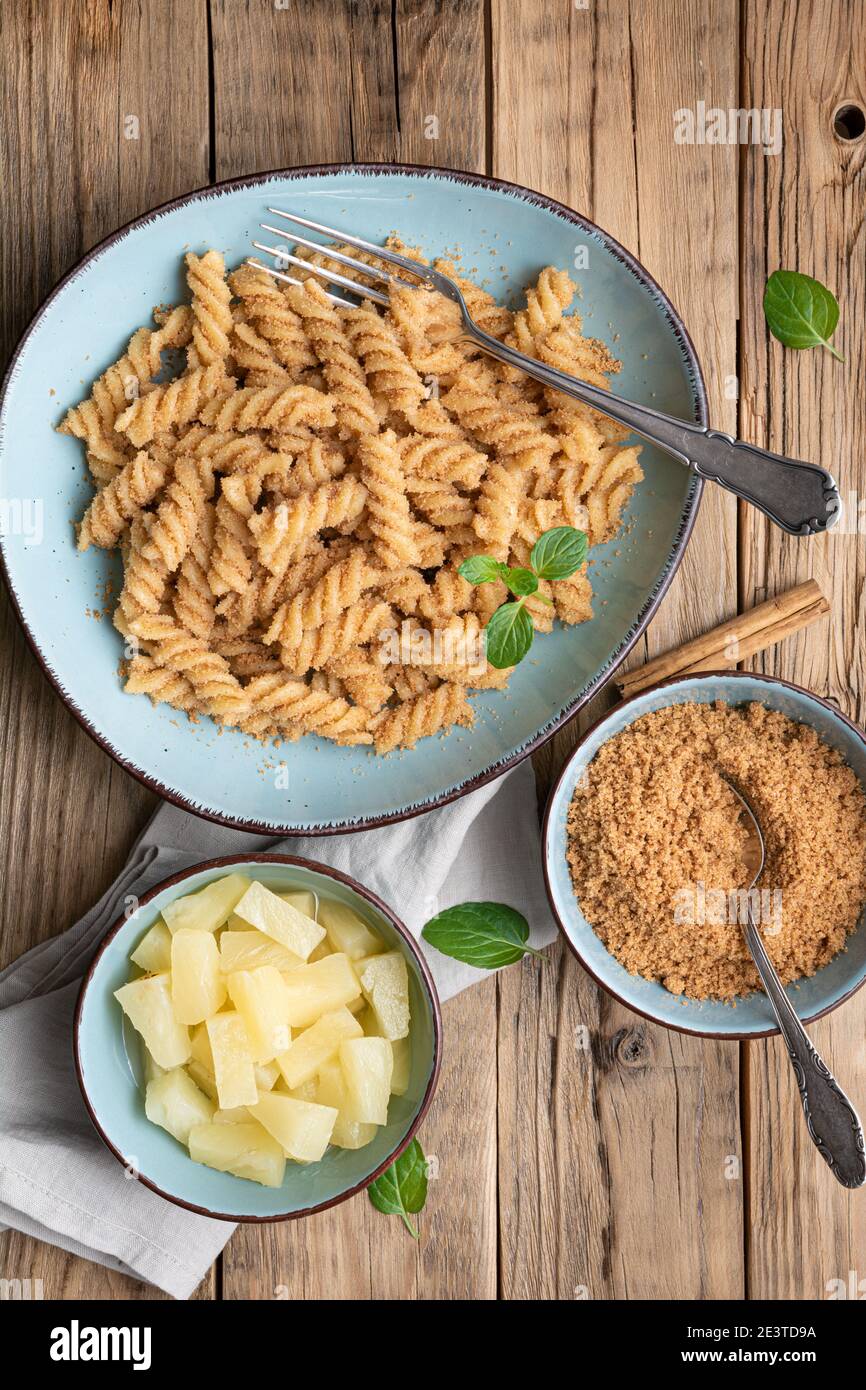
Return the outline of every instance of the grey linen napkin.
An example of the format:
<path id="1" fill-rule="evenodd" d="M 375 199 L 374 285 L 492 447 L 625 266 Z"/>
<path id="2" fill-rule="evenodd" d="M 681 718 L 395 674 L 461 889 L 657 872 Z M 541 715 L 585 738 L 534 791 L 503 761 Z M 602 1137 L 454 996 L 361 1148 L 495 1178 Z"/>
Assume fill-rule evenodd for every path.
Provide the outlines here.
<path id="1" fill-rule="evenodd" d="M 444 908 L 467 900 L 500 900 L 520 910 L 530 923 L 532 945 L 543 946 L 556 935 L 543 887 L 534 776 L 528 760 L 507 775 L 434 812 L 379 829 L 331 837 L 276 840 L 219 827 L 163 802 L 138 840 L 122 873 L 91 911 L 68 931 L 35 947 L 0 974 L 0 1229 L 7 1226 L 155 1285 L 177 1298 L 189 1298 L 232 1233 L 232 1225 L 186 1212 L 129 1179 L 94 1131 L 80 1096 L 72 1058 L 72 1019 L 81 978 L 99 941 L 121 913 L 127 894 L 141 896 L 160 881 L 201 860 L 250 851 L 275 850 L 322 862 L 350 874 L 385 900 L 417 937 L 426 920 Z M 486 974 L 424 948 L 442 999 L 450 997 Z"/>

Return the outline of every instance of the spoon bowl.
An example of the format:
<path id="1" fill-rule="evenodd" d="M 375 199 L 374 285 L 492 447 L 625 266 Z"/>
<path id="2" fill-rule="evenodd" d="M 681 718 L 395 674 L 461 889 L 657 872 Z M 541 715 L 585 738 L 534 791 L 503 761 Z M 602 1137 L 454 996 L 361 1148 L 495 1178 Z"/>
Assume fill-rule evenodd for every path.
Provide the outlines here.
<path id="1" fill-rule="evenodd" d="M 741 804 L 740 820 L 744 822 L 748 835 L 748 840 L 743 852 L 743 861 L 747 871 L 753 875 L 746 886 L 747 892 L 756 886 L 764 869 L 766 854 L 765 841 L 756 815 L 749 801 L 735 783 L 725 775 L 721 774 L 723 779 Z"/>

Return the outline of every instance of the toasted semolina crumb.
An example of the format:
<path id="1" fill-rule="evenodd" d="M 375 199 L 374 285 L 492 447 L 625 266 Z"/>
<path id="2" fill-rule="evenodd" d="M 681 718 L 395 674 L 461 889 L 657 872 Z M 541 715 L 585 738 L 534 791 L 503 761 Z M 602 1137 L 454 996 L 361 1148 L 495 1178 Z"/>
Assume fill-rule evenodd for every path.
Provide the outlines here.
<path id="1" fill-rule="evenodd" d="M 718 702 L 678 704 L 641 717 L 602 747 L 575 791 L 568 817 L 568 862 L 582 911 L 608 949 L 629 971 L 660 982 L 673 993 L 696 998 L 729 1000 L 762 987 L 739 925 L 745 916 L 745 886 L 751 879 L 743 857 L 749 838 L 734 795 L 720 773 L 734 781 L 754 807 L 766 841 L 766 865 L 750 901 L 771 957 L 784 983 L 812 975 L 844 948 L 846 936 L 856 928 L 866 896 L 866 797 L 854 770 L 811 729 L 757 703 L 734 707 Z"/>

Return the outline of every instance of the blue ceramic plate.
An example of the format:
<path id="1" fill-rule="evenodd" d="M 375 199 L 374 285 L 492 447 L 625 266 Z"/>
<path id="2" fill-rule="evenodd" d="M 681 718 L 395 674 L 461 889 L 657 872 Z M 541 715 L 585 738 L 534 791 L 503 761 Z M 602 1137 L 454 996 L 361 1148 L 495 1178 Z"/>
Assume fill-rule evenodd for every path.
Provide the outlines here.
<path id="1" fill-rule="evenodd" d="M 157 886 L 143 900 L 135 916 L 120 921 L 106 937 L 85 978 L 77 1005 L 74 1035 L 76 1067 L 84 1099 L 97 1130 L 117 1158 L 153 1190 L 172 1201 L 211 1216 L 238 1221 L 271 1221 L 308 1215 L 354 1195 L 390 1164 L 409 1142 L 430 1104 L 438 1076 L 441 1047 L 441 1021 L 438 997 L 430 973 L 409 932 L 380 900 L 342 873 L 288 856 L 255 855 L 225 858 L 197 866 Z M 410 1082 L 405 1096 L 391 1096 L 388 1124 L 380 1127 L 372 1143 L 358 1150 L 329 1149 L 318 1163 L 302 1165 L 288 1162 L 283 1186 L 275 1190 L 192 1162 L 184 1146 L 145 1117 L 138 1035 L 127 1027 L 113 992 L 130 978 L 129 955 L 167 903 L 231 872 L 245 873 L 277 891 L 305 890 L 346 903 L 385 939 L 389 949 L 401 949 L 409 967 L 412 1053 Z"/>
<path id="2" fill-rule="evenodd" d="M 32 646 L 61 697 L 89 732 L 126 768 L 165 797 L 215 820 L 267 833 L 325 833 L 399 819 L 452 798 L 504 771 L 551 735 L 615 669 L 648 622 L 675 570 L 694 520 L 701 485 L 687 469 L 648 446 L 642 456 L 647 479 L 633 497 L 625 535 L 594 552 L 595 619 L 579 628 L 563 628 L 539 641 L 506 690 L 475 698 L 476 724 L 384 758 L 309 736 L 277 754 L 237 732 L 220 731 L 207 719 L 193 727 L 172 709 L 123 694 L 118 674 L 122 645 L 106 611 L 110 593 L 118 594 L 119 560 L 94 549 L 76 553 L 72 527 L 90 499 L 80 444 L 52 428 L 98 374 L 119 356 L 136 326 L 150 323 L 152 306 L 183 299 L 182 253 L 217 247 L 232 265 L 246 257 L 269 202 L 381 242 L 393 228 L 431 254 L 461 248 L 464 265 L 509 302 L 549 263 L 571 269 L 583 287 L 580 308 L 588 332 L 607 340 L 624 365 L 617 384 L 622 393 L 690 420 L 705 421 L 705 399 L 699 368 L 687 335 L 666 298 L 641 266 L 608 235 L 564 207 L 521 188 L 463 174 L 394 165 L 297 170 L 247 179 L 196 192 L 130 224 L 96 248 L 54 291 L 26 333 L 7 376 L 0 414 L 0 495 L 13 503 L 2 552 L 8 585 Z M 274 776 L 284 758 L 288 773 Z"/>
<path id="3" fill-rule="evenodd" d="M 759 1037 L 778 1032 L 768 1001 L 759 992 L 737 999 L 736 1006 L 718 1001 L 693 1001 L 672 994 L 660 984 L 629 973 L 607 950 L 583 915 L 575 895 L 566 858 L 566 818 L 576 784 L 601 747 L 608 740 L 643 715 L 675 704 L 721 700 L 734 704 L 758 702 L 816 730 L 822 739 L 840 752 L 866 788 L 866 733 L 827 702 L 791 683 L 747 672 L 735 671 L 675 679 L 658 684 L 616 706 L 589 730 L 568 760 L 551 794 L 545 815 L 543 856 L 548 893 L 555 915 L 570 947 L 587 971 L 618 1000 L 649 1019 L 687 1033 L 733 1039 Z M 786 987 L 790 1000 L 802 1021 L 808 1022 L 834 1009 L 866 981 L 866 913 L 844 951 L 812 977 Z"/>

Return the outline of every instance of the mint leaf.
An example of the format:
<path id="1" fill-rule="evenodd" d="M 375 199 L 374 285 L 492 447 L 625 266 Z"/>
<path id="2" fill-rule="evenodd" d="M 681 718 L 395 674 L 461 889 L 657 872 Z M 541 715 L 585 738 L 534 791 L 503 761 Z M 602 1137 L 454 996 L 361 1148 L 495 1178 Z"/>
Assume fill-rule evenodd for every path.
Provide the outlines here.
<path id="1" fill-rule="evenodd" d="M 526 944 L 529 936 L 529 926 L 523 915 L 507 905 L 489 902 L 468 902 L 445 910 L 429 921 L 422 930 L 421 937 L 443 954 L 479 968 L 494 969 L 517 962 L 526 954 L 541 955 Z"/>
<path id="2" fill-rule="evenodd" d="M 771 333 L 785 345 L 797 349 L 824 346 L 840 361 L 845 360 L 829 341 L 838 323 L 839 305 L 830 291 L 817 280 L 795 271 L 777 270 L 770 275 L 766 284 L 763 302 L 764 313 Z"/>
<path id="3" fill-rule="evenodd" d="M 419 1213 L 426 1203 L 428 1186 L 427 1162 L 419 1141 L 414 1138 L 401 1155 L 377 1178 L 367 1188 L 368 1197 L 375 1208 L 386 1215 L 399 1215 L 413 1239 L 419 1239 L 419 1233 L 409 1219 L 409 1214 Z"/>
<path id="4" fill-rule="evenodd" d="M 505 603 L 493 613 L 485 628 L 487 661 L 497 669 L 506 669 L 518 664 L 532 645 L 535 629 L 522 601 Z"/>
<path id="5" fill-rule="evenodd" d="M 493 558 L 481 555 L 468 557 L 459 567 L 458 573 L 471 584 L 481 584 L 503 578 L 508 567 Z"/>
<path id="6" fill-rule="evenodd" d="M 536 542 L 531 553 L 530 562 L 538 577 L 549 580 L 561 580 L 569 577 L 578 570 L 585 560 L 587 552 L 587 537 L 583 532 L 567 525 L 546 531 Z"/>
<path id="7" fill-rule="evenodd" d="M 520 567 L 508 569 L 502 576 L 509 590 L 518 597 L 531 595 L 537 591 L 539 582 L 538 578 L 532 570 Z"/>

